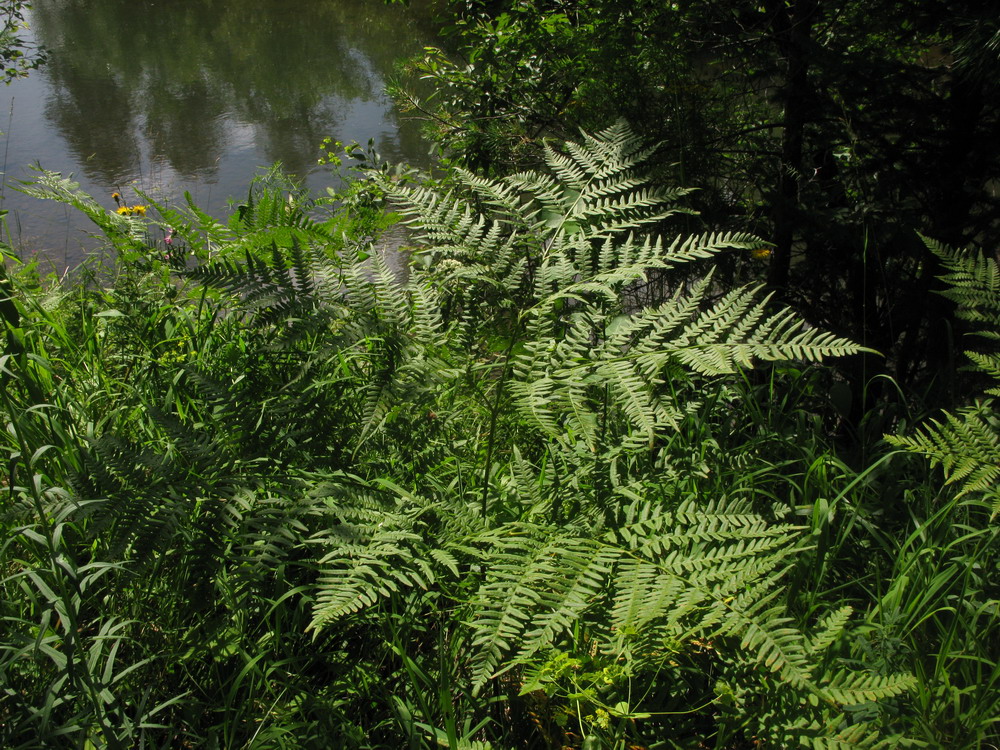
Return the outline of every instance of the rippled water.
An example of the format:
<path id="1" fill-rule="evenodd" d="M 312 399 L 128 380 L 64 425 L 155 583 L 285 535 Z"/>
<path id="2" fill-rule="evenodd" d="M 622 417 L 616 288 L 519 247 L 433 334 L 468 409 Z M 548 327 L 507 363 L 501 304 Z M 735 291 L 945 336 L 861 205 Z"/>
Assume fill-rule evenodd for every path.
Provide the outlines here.
<path id="1" fill-rule="evenodd" d="M 10 186 L 30 176 L 29 164 L 74 175 L 83 188 L 113 208 L 110 193 L 119 190 L 128 198 L 136 188 L 175 202 L 188 190 L 199 205 L 215 215 L 223 216 L 229 199 L 242 197 L 253 174 L 276 161 L 318 191 L 335 182 L 329 171 L 316 165 L 321 140 L 328 137 L 345 142 L 375 140 L 377 148 L 387 159 L 425 165 L 427 149 L 415 123 L 402 120 L 383 91 L 397 61 L 420 50 L 432 38 L 426 6 L 408 10 L 376 0 L 309 0 L 297 4 L 280 0 L 35 0 L 29 19 L 35 40 L 50 51 L 50 60 L 41 70 L 0 90 L 0 127 L 6 177 L 3 193 L 11 242 L 23 255 L 41 250 L 58 266 L 75 265 L 94 244 L 87 221 L 66 208 L 18 194 Z"/>

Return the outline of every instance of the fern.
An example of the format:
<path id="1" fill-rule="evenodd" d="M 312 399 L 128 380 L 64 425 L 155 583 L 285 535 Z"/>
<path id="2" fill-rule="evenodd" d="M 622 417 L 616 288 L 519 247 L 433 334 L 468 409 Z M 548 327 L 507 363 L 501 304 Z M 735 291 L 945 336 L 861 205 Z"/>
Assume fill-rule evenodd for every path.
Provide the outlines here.
<path id="1" fill-rule="evenodd" d="M 227 226 L 181 211 L 163 214 L 201 259 L 199 267 L 178 270 L 186 303 L 199 310 L 189 325 L 135 332 L 126 316 L 113 331 L 124 371 L 156 372 L 162 387 L 128 396 L 138 419 L 96 426 L 74 483 L 79 498 L 102 498 L 88 506 L 90 531 L 117 556 L 156 570 L 183 548 L 187 581 L 209 578 L 237 602 L 266 589 L 267 611 L 284 616 L 294 599 L 307 614 L 294 630 L 361 649 L 382 638 L 393 646 L 380 668 L 395 692 L 437 690 L 441 711 L 539 687 L 581 714 L 598 710 L 656 735 L 692 736 L 728 719 L 721 705 L 722 682 L 746 719 L 740 731 L 778 746 L 874 746 L 882 737 L 873 722 L 846 723 L 845 710 L 901 694 L 911 683 L 906 675 L 868 675 L 836 661 L 851 621 L 844 607 L 805 627 L 788 608 L 785 575 L 802 551 L 801 528 L 757 513 L 747 490 L 699 480 L 712 475 L 711 452 L 684 437 L 695 421 L 722 418 L 729 379 L 762 361 L 821 358 L 858 352 L 859 346 L 807 327 L 753 286 L 724 291 L 703 265 L 721 253 L 745 253 L 765 243 L 742 232 L 663 238 L 687 191 L 662 186 L 643 173 L 650 150 L 621 123 L 573 144 L 546 147 L 544 168 L 496 180 L 457 170 L 444 188 L 372 174 L 372 182 L 407 218 L 416 248 L 407 275 L 396 274 L 378 257 L 365 260 L 281 192 L 251 192 Z M 190 337 L 180 363 L 163 356 L 161 342 Z M 422 675 L 433 658 L 442 672 L 440 682 Z M 423 730 L 440 737 L 428 717 Z M 437 710 L 420 696 L 424 714 Z"/>
<path id="2" fill-rule="evenodd" d="M 88 217 L 107 238 L 121 251 L 128 250 L 142 252 L 146 250 L 146 228 L 144 222 L 135 216 L 128 216 L 119 214 L 113 210 L 103 208 L 92 197 L 81 190 L 79 184 L 70 177 L 64 177 L 58 173 L 37 168 L 38 175 L 32 182 L 22 184 L 16 189 L 32 197 L 45 200 L 53 200 L 74 207 Z"/>
<path id="3" fill-rule="evenodd" d="M 363 613 L 412 589 L 440 587 L 449 594 L 468 630 L 465 665 L 473 695 L 514 673 L 527 685 L 543 685 L 550 654 L 565 651 L 655 674 L 676 660 L 696 662 L 691 643 L 726 643 L 728 670 L 762 673 L 741 689 L 745 701 L 780 686 L 787 715 L 778 723 L 794 740 L 872 745 L 879 733 L 845 728 L 829 717 L 847 707 L 900 694 L 913 684 L 909 677 L 864 675 L 829 663 L 848 626 L 849 609 L 837 610 L 810 635 L 797 628 L 784 604 L 782 577 L 799 551 L 799 528 L 768 522 L 738 499 L 712 497 L 677 505 L 668 469 L 650 458 L 700 408 L 696 388 L 764 361 L 822 358 L 859 352 L 860 346 L 806 326 L 752 286 L 721 294 L 710 273 L 691 283 L 674 271 L 720 254 L 763 247 L 749 234 L 714 234 L 665 240 L 645 232 L 670 219 L 685 191 L 662 189 L 640 173 L 648 150 L 621 124 L 577 143 L 546 150 L 547 173 L 532 171 L 496 180 L 458 171 L 449 190 L 371 175 L 407 220 L 419 246 L 408 283 L 394 281 L 377 265 L 370 282 L 348 271 L 343 284 L 353 309 L 380 312 L 367 344 L 373 366 L 362 422 L 366 452 L 423 398 L 432 376 L 440 392 L 453 393 L 472 380 L 472 414 L 465 423 L 480 436 L 442 453 L 476 480 L 409 475 L 418 492 L 396 488 L 376 527 L 360 525 L 350 541 L 330 547 L 318 586 L 313 626 L 322 630 L 344 615 Z M 652 277 L 675 279 L 669 296 L 638 305 L 634 290 Z M 445 445 L 459 437 L 439 423 L 430 435 Z M 454 489 L 481 484 L 481 498 Z"/>
<path id="4" fill-rule="evenodd" d="M 474 199 L 376 177 L 426 244 L 427 269 L 445 269 L 444 286 L 462 285 L 452 293 L 452 307 L 466 307 L 475 294 L 468 286 L 478 284 L 483 298 L 505 300 L 491 309 L 475 308 L 483 327 L 500 320 L 524 331 L 508 389 L 519 414 L 550 440 L 567 433 L 580 436 L 593 451 L 602 440 L 637 450 L 676 428 L 686 408 L 663 387 L 665 374 L 679 365 L 692 376 L 728 375 L 759 360 L 816 359 L 859 352 L 861 347 L 826 333 L 806 328 L 790 311 L 775 310 L 754 286 L 732 291 L 707 308 L 704 303 L 714 291 L 710 277 L 658 305 L 639 310 L 629 309 L 628 291 L 656 274 L 727 251 L 760 248 L 762 243 L 746 234 L 711 234 L 664 243 L 659 237 L 635 235 L 636 230 L 660 223 L 679 210 L 673 203 L 685 193 L 655 187 L 639 170 L 650 151 L 620 123 L 577 144 L 567 144 L 565 154 L 548 147 L 545 161 L 553 175 L 531 172 L 496 181 L 459 172 L 458 181 Z M 610 434 L 605 404 L 609 399 L 628 426 L 623 434 Z M 503 316 L 506 308 L 517 316 L 513 324 Z"/>
<path id="5" fill-rule="evenodd" d="M 986 399 L 954 413 L 945 413 L 942 419 L 931 420 L 913 435 L 886 435 L 889 442 L 908 451 L 925 456 L 933 466 L 941 466 L 947 483 L 956 485 L 959 496 L 979 497 L 989 506 L 993 517 L 1000 513 L 1000 416 L 992 399 Z M 1000 339 L 1000 267 L 995 259 L 979 252 L 956 250 L 924 237 L 928 249 L 938 257 L 947 272 L 941 279 L 949 286 L 942 294 L 957 303 L 957 317 L 985 327 L 974 334 L 992 340 Z M 984 353 L 965 352 L 972 362 L 972 368 L 991 378 L 997 385 L 985 389 L 989 395 L 1000 395 L 1000 358 L 994 353 Z"/>

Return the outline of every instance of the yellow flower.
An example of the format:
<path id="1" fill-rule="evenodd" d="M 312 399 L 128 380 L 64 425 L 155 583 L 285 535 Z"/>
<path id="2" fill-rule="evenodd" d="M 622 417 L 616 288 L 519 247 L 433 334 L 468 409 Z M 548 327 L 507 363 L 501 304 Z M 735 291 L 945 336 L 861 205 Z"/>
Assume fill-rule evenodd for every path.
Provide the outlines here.
<path id="1" fill-rule="evenodd" d="M 752 256 L 756 259 L 761 260 L 766 259 L 771 256 L 772 252 L 771 248 L 765 248 L 756 248 L 751 251 Z"/>
<path id="2" fill-rule="evenodd" d="M 130 215 L 131 211 L 127 206 L 123 205 L 118 208 L 116 212 L 121 215 Z"/>
<path id="3" fill-rule="evenodd" d="M 136 205 L 131 208 L 131 212 L 138 215 L 145 216 L 146 212 L 146 207 L 143 205 Z"/>

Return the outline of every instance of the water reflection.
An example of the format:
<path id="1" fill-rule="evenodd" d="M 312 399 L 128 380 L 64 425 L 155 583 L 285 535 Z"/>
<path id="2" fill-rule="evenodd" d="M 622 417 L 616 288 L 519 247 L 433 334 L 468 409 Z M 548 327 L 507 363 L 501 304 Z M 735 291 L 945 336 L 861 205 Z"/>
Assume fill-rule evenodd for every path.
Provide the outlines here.
<path id="1" fill-rule="evenodd" d="M 316 0 L 292 5 L 282 0 L 187 0 L 183 2 L 120 0 L 35 0 L 31 21 L 36 40 L 51 51 L 50 63 L 26 82 L 18 82 L 2 93 L 16 98 L 8 149 L 7 170 L 36 160 L 49 169 L 76 173 L 84 187 L 99 195 L 130 183 L 171 196 L 187 188 L 205 200 L 205 186 L 216 186 L 208 210 L 219 210 L 227 197 L 240 194 L 257 168 L 280 160 L 286 169 L 319 185 L 325 178 L 314 173 L 319 143 L 327 135 L 343 141 L 375 139 L 382 154 L 391 159 L 422 162 L 426 150 L 413 123 L 402 123 L 381 91 L 395 61 L 418 50 L 429 37 L 424 16 L 375 0 Z M 23 227 L 29 219 L 26 206 L 7 191 L 5 207 L 19 210 Z M 40 109 L 44 122 L 24 121 Z M 49 138 L 39 137 L 38 128 L 49 131 Z"/>

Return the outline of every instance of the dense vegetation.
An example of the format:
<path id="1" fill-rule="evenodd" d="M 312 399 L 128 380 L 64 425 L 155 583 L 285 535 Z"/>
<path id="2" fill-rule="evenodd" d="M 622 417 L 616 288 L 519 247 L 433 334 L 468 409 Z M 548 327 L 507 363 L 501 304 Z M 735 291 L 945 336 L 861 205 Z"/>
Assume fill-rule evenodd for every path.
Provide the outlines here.
<path id="1" fill-rule="evenodd" d="M 1000 740 L 1000 610 L 997 523 L 1000 470 L 1000 269 L 995 258 L 958 245 L 989 238 L 994 222 L 986 184 L 998 157 L 972 138 L 965 213 L 948 213 L 954 231 L 921 212 L 908 156 L 865 128 L 892 121 L 842 90 L 855 52 L 889 57 L 915 79 L 893 92 L 896 123 L 932 95 L 958 107 L 947 87 L 992 86 L 980 73 L 998 44 L 979 27 L 937 25 L 933 40 L 949 62 L 927 63 L 930 35 L 902 43 L 888 22 L 861 33 L 861 6 L 822 3 L 590 3 L 454 3 L 453 48 L 416 63 L 439 87 L 427 111 L 446 159 L 436 177 L 382 164 L 375 153 L 353 149 L 354 170 L 341 191 L 312 198 L 276 171 L 260 177 L 224 224 L 198 210 L 118 195 L 104 206 L 61 175 L 42 173 L 26 192 L 83 210 L 104 236 L 114 262 L 89 264 L 59 283 L 11 260 L 1 276 L 3 454 L 0 565 L 0 744 L 4 747 L 510 748 L 987 747 Z M 922 340 L 944 323 L 970 333 L 967 376 L 950 372 L 945 339 Z M 793 110 L 818 96 L 843 99 L 842 119 L 857 135 L 845 157 L 836 118 Z M 899 2 L 878 4 L 879 20 L 906 17 L 918 31 L 946 17 Z M 402 268 L 380 248 L 395 222 L 408 226 Z M 819 143 L 840 155 L 838 177 L 816 176 Z M 899 314 L 906 294 L 908 325 L 896 327 L 877 315 Z M 932 111 L 922 122 L 945 141 L 950 137 Z M 897 130 L 922 148 L 937 142 Z M 915 202 L 887 205 L 910 188 Z M 781 96 L 752 89 L 762 79 Z"/>
<path id="2" fill-rule="evenodd" d="M 1000 19 L 991 5 L 974 0 L 791 0 L 563 1 L 452 0 L 445 4 L 452 19 L 443 47 L 412 63 L 414 73 L 430 82 L 431 94 L 419 99 L 398 90 L 399 98 L 425 117 L 443 153 L 469 166 L 502 172 L 534 163 L 539 137 L 575 138 L 580 127 L 592 132 L 623 116 L 650 141 L 663 144 L 656 161 L 670 183 L 700 188 L 690 205 L 700 210 L 706 228 L 754 232 L 773 244 L 766 277 L 773 290 L 813 322 L 881 353 L 857 356 L 839 365 L 852 398 L 844 430 L 877 440 L 897 415 L 890 375 L 909 398 L 925 396 L 941 402 L 959 395 L 951 375 L 957 352 L 941 342 L 955 341 L 953 308 L 937 292 L 942 268 L 927 253 L 918 233 L 949 245 L 994 247 L 1000 212 L 996 191 L 1000 160 L 995 134 L 1000 126 Z"/>

